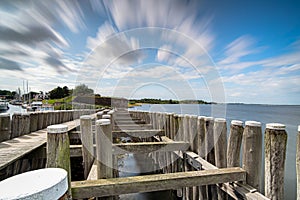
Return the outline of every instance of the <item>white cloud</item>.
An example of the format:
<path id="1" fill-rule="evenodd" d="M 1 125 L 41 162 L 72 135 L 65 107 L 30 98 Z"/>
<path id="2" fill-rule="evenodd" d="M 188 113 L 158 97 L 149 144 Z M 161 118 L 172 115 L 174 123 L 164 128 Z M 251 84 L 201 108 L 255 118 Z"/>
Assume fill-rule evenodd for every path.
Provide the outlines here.
<path id="1" fill-rule="evenodd" d="M 258 51 L 253 47 L 255 42 L 253 38 L 247 35 L 245 35 L 238 38 L 229 44 L 225 49 L 225 55 L 226 57 L 217 64 L 221 65 L 226 64 L 230 64 L 235 63 L 240 61 L 240 57 L 241 58 L 250 54 L 256 53 Z"/>
<path id="2" fill-rule="evenodd" d="M 86 27 L 83 21 L 83 13 L 77 1 L 14 1 L 8 1 L 4 0 L 0 2 L 0 14 L 1 18 L 0 23 L 0 53 L 1 69 L 12 70 L 25 70 L 29 67 L 38 66 L 47 66 L 52 67 L 59 72 L 65 72 L 71 70 L 64 62 L 65 59 L 63 49 L 69 48 L 69 44 L 65 38 L 55 29 L 60 26 L 65 26 L 73 32 L 77 32 L 81 29 Z"/>

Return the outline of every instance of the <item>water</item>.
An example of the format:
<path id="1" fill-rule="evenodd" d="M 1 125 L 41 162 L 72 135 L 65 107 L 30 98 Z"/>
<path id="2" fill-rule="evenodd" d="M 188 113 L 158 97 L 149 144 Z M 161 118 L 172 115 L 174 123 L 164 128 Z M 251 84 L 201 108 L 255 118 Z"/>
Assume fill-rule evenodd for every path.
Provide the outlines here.
<path id="1" fill-rule="evenodd" d="M 226 118 L 229 129 L 230 120 L 239 120 L 243 121 L 252 120 L 258 121 L 262 123 L 262 129 L 264 132 L 266 123 L 278 122 L 286 125 L 286 130 L 288 134 L 287 151 L 286 157 L 285 172 L 285 199 L 296 199 L 296 147 L 297 135 L 298 131 L 297 128 L 300 123 L 300 105 L 293 106 L 287 105 L 256 105 L 252 104 L 248 105 L 242 104 L 205 105 L 185 104 L 165 104 L 156 105 L 144 104 L 140 107 L 131 108 L 134 110 L 140 110 L 151 111 L 168 112 L 180 114 L 191 114 Z"/>
<path id="2" fill-rule="evenodd" d="M 3 113 L 9 113 L 12 117 L 13 113 L 17 112 L 21 113 L 19 112 L 23 113 L 27 112 L 27 110 L 22 108 L 23 107 L 19 106 L 9 104 L 9 109 L 5 111 L 0 112 Z"/>

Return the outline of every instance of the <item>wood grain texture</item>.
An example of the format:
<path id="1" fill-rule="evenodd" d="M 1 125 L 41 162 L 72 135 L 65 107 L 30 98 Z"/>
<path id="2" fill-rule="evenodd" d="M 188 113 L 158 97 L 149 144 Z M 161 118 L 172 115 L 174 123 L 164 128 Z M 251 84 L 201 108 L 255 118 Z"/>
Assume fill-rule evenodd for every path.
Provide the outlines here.
<path id="1" fill-rule="evenodd" d="M 287 134 L 285 130 L 272 130 L 267 128 L 265 131 L 265 195 L 269 198 L 273 200 L 277 200 L 284 199 L 284 172 L 285 166 L 286 150 L 287 138 Z"/>
<path id="2" fill-rule="evenodd" d="M 225 168 L 227 169 L 207 170 L 203 171 L 187 172 L 182 172 L 166 174 L 151 175 L 122 178 L 103 179 L 97 180 L 86 181 L 72 182 L 72 188 L 73 198 L 82 198 L 97 197 L 117 195 L 123 194 L 145 192 L 166 190 L 179 188 L 184 187 L 189 187 L 197 185 L 203 185 L 237 181 L 241 181 L 245 180 L 245 171 L 240 168 Z"/>

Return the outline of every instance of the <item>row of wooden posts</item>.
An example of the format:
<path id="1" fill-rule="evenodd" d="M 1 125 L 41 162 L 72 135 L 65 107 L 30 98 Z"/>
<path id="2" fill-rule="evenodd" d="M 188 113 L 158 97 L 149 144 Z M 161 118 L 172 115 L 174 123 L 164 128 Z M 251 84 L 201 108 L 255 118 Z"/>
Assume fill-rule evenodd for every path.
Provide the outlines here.
<path id="1" fill-rule="evenodd" d="M 285 125 L 276 123 L 266 124 L 266 128 L 264 134 L 264 144 L 263 139 L 261 123 L 254 121 L 245 121 L 245 128 L 242 121 L 235 120 L 231 121 L 229 136 L 227 139 L 227 127 L 225 119 L 191 115 L 180 115 L 169 113 L 161 113 L 138 111 L 129 111 L 134 118 L 144 119 L 148 123 L 153 125 L 153 128 L 162 128 L 166 131 L 166 136 L 171 139 L 177 141 L 185 141 L 189 142 L 190 146 L 187 150 L 192 151 L 212 164 L 219 168 L 234 167 L 239 167 L 241 162 L 243 169 L 247 171 L 246 183 L 262 193 L 261 177 L 262 179 L 262 150 L 264 145 L 264 150 L 265 164 L 264 174 L 265 188 L 264 187 L 265 196 L 271 199 L 284 199 L 284 175 L 286 151 L 287 139 L 287 134 L 285 130 Z M 174 163 L 174 157 L 169 154 L 160 155 L 154 154 L 153 158 L 163 167 L 166 173 L 173 172 L 175 167 L 171 164 L 171 168 L 160 161 L 171 159 L 171 163 Z M 298 135 L 297 146 L 297 199 L 300 200 L 300 131 Z M 209 188 L 204 193 L 200 187 L 200 197 L 202 194 L 202 199 L 206 199 L 208 195 L 218 194 L 219 198 L 221 194 L 218 192 L 211 192 L 217 188 Z M 188 166 L 184 166 L 182 170 L 192 170 Z M 242 149 L 242 158 L 240 158 L 241 152 Z"/>
<path id="2" fill-rule="evenodd" d="M 97 170 L 97 179 L 112 178 L 113 176 L 112 146 L 112 124 L 110 119 L 112 113 L 107 110 L 97 112 L 96 131 L 95 137 L 96 139 L 97 152 L 94 152 L 93 142 L 94 138 L 92 128 L 92 121 L 96 120 L 90 115 L 84 115 L 80 116 L 80 129 L 81 133 L 85 133 L 80 135 L 82 146 L 82 150 L 84 173 L 84 178 L 87 179 L 91 168 L 93 164 L 95 159 L 94 155 L 96 154 Z M 46 167 L 51 168 L 61 168 L 66 170 L 68 174 L 68 182 L 69 188 L 67 194 L 69 199 L 73 198 L 72 197 L 71 184 L 71 173 L 70 150 L 70 141 L 68 131 L 68 127 L 65 125 L 56 124 L 58 125 L 52 125 L 47 127 L 47 162 Z"/>
<path id="3" fill-rule="evenodd" d="M 4 113 L 0 114 L 0 142 L 8 140 L 24 135 L 28 134 L 35 131 L 43 129 L 50 125 L 54 124 L 58 124 L 77 119 L 82 115 L 85 115 L 95 113 L 96 110 L 86 109 L 80 110 L 66 110 L 48 111 L 21 113 L 16 112 L 11 117 L 9 113 Z"/>
<path id="4" fill-rule="evenodd" d="M 249 188 L 250 193 L 259 199 L 284 199 L 284 172 L 287 138 L 287 134 L 285 130 L 285 125 L 274 123 L 267 124 L 264 134 L 265 160 L 265 188 L 264 190 L 266 198 L 259 193 L 263 190 L 261 186 L 263 137 L 261 123 L 254 121 L 245 121 L 245 128 L 242 121 L 235 120 L 231 121 L 229 136 L 227 140 L 227 125 L 225 119 L 190 115 L 179 115 L 167 113 L 157 113 L 137 111 L 130 111 L 131 117 L 144 120 L 146 124 L 151 124 L 154 129 L 164 129 L 166 137 L 158 138 L 154 137 L 159 140 L 185 141 L 190 144 L 188 148 L 181 152 L 153 152 L 149 154 L 164 171 L 165 173 L 169 173 L 183 171 L 214 169 L 241 166 L 246 172 L 246 183 L 234 183 Z M 107 115 L 98 112 L 97 116 L 102 119 L 96 121 L 96 145 L 97 179 L 113 178 L 114 174 L 113 168 L 114 164 L 112 153 L 112 140 L 112 128 L 117 125 L 112 112 Z M 68 133 L 66 127 L 58 125 L 48 127 L 47 156 L 47 167 L 60 167 L 66 169 L 70 175 L 70 154 Z M 230 187 L 225 184 L 220 186 L 212 185 L 188 188 L 184 188 L 178 191 L 178 195 L 188 199 L 198 198 L 203 199 L 223 199 L 224 195 L 219 188 L 228 193 L 235 191 L 226 190 Z M 85 179 L 93 162 L 92 152 L 94 152 L 93 143 L 93 135 L 84 134 L 86 131 L 92 133 L 91 128 L 91 118 L 87 116 L 81 116 L 81 138 L 84 145 L 82 150 L 84 162 L 86 166 Z M 300 165 L 300 153 L 298 148 L 297 150 L 297 197 L 299 200 L 300 183 L 299 185 Z M 71 195 L 71 181 L 69 178 L 69 192 Z M 300 145 L 299 136 L 297 146 Z M 242 159 L 239 157 L 242 150 Z M 206 159 L 207 164 L 204 164 Z"/>

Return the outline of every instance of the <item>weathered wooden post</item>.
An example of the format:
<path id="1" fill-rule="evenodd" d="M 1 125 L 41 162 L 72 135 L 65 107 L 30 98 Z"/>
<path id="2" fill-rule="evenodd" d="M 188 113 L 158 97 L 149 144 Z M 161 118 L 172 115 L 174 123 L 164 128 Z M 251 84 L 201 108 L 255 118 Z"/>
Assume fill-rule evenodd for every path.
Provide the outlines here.
<path id="1" fill-rule="evenodd" d="M 216 141 L 215 148 L 215 159 L 216 167 L 221 168 L 226 168 L 227 166 L 227 129 L 226 120 L 223 118 L 216 118 L 214 122 L 214 140 Z"/>
<path id="2" fill-rule="evenodd" d="M 198 150 L 197 152 L 200 157 L 205 158 L 205 152 L 206 154 L 205 145 L 205 120 L 206 116 L 198 116 L 197 125 L 197 135 L 199 144 L 198 145 Z"/>
<path id="3" fill-rule="evenodd" d="M 70 145 L 68 133 L 68 126 L 66 125 L 52 125 L 47 127 L 47 162 L 46 167 L 49 168 L 60 168 L 65 169 L 68 173 L 68 194 L 71 199 L 71 176 L 70 155 L 70 149 L 69 147 Z"/>
<path id="4" fill-rule="evenodd" d="M 215 146 L 215 159 L 216 167 L 221 168 L 226 168 L 227 166 L 227 130 L 226 119 L 222 118 L 216 118 L 214 121 L 214 140 L 216 141 Z M 219 188 L 217 188 L 218 199 L 221 200 L 225 200 L 227 197 L 225 193 Z"/>
<path id="5" fill-rule="evenodd" d="M 12 115 L 11 128 L 11 139 L 19 136 L 20 134 L 20 127 L 19 127 L 21 123 L 21 121 L 22 113 L 16 112 Z"/>
<path id="6" fill-rule="evenodd" d="M 43 114 L 43 128 L 45 128 L 49 125 L 51 125 L 50 111 L 44 111 L 42 112 Z"/>
<path id="7" fill-rule="evenodd" d="M 243 155 L 242 168 L 247 171 L 246 178 L 246 183 L 255 188 L 259 191 L 261 191 L 261 180 L 260 182 L 262 167 L 262 138 L 261 123 L 256 121 L 246 121 L 245 124 L 245 128 L 243 134 Z"/>
<path id="8" fill-rule="evenodd" d="M 206 149 L 205 148 L 205 120 L 206 116 L 198 116 L 197 123 L 197 131 L 198 145 L 197 152 L 200 157 L 204 158 L 205 156 Z M 208 199 L 207 196 L 207 191 L 206 193 L 207 187 L 205 186 L 200 186 L 199 189 L 199 199 L 203 200 Z"/>
<path id="9" fill-rule="evenodd" d="M 174 138 L 175 138 L 175 141 L 182 141 L 184 140 L 183 133 L 184 133 L 183 128 L 183 120 L 184 116 L 181 114 L 177 114 L 179 115 L 175 115 L 175 126 L 176 134 Z M 176 161 L 177 167 L 177 172 L 182 172 L 184 171 L 183 164 L 183 160 L 180 158 L 179 157 Z M 180 197 L 184 198 L 183 193 L 184 188 L 180 189 L 177 189 L 177 196 Z"/>
<path id="10" fill-rule="evenodd" d="M 215 151 L 214 146 L 215 142 L 214 137 L 214 118 L 212 117 L 206 117 L 205 120 L 205 159 L 210 163 L 214 165 L 215 165 Z M 208 185 L 207 188 L 207 197 L 214 200 L 217 199 L 217 189 L 215 185 Z"/>
<path id="11" fill-rule="evenodd" d="M 97 162 L 97 178 L 99 179 L 103 179 L 112 178 L 113 176 L 113 170 L 112 145 L 112 128 L 111 124 L 110 119 L 101 119 L 96 121 L 96 133 L 97 159 L 96 164 Z"/>
<path id="12" fill-rule="evenodd" d="M 296 164 L 297 180 L 297 200 L 300 200 L 300 124 L 298 127 L 297 142 L 296 147 L 297 145 L 296 149 L 297 147 L 296 154 Z"/>
<path id="13" fill-rule="evenodd" d="M 5 141 L 10 139 L 11 135 L 10 131 L 11 129 L 10 114 L 8 113 L 1 113 L 0 116 L 0 142 Z"/>
<path id="14" fill-rule="evenodd" d="M 30 114 L 30 132 L 34 132 L 38 130 L 38 114 L 37 112 L 33 112 L 31 113 Z"/>
<path id="15" fill-rule="evenodd" d="M 265 196 L 273 200 L 279 200 L 284 199 L 284 176 L 285 162 L 286 154 L 287 134 L 285 130 L 285 125 L 277 123 L 271 123 L 267 124 L 266 123 L 265 138 L 265 192 Z"/>
<path id="16" fill-rule="evenodd" d="M 14 113 L 12 118 L 11 129 L 12 131 L 11 138 L 20 137 L 18 136 L 24 135 L 30 133 L 30 117 L 29 113 Z"/>
<path id="17" fill-rule="evenodd" d="M 240 165 L 240 153 L 242 141 L 243 133 L 244 129 L 243 126 L 243 122 L 238 120 L 233 120 L 231 121 L 230 132 L 228 141 L 227 154 L 227 167 L 239 167 Z"/>
<path id="18" fill-rule="evenodd" d="M 40 130 L 44 128 L 43 125 L 44 116 L 43 112 L 40 111 L 36 113 L 38 113 L 38 125 L 37 129 Z"/>
<path id="19" fill-rule="evenodd" d="M 93 154 L 94 156 L 93 142 L 92 123 L 92 117 L 88 115 L 84 115 L 80 117 L 80 126 L 81 132 L 82 152 L 83 160 L 84 174 L 84 178 L 87 179 L 89 172 L 93 164 L 94 159 Z"/>
<path id="20" fill-rule="evenodd" d="M 28 113 L 22 113 L 22 120 L 23 118 L 22 123 L 22 135 L 25 135 L 30 133 L 30 114 Z"/>

